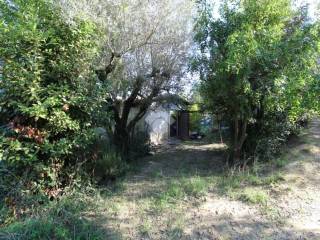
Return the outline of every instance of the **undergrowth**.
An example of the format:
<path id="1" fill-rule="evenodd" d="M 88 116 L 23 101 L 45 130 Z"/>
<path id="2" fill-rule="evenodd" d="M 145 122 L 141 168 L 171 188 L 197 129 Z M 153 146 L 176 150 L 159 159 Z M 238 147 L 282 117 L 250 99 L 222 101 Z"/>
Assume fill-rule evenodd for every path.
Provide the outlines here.
<path id="1" fill-rule="evenodd" d="M 31 210 L 29 214 L 21 218 L 2 228 L 0 235 L 0 239 L 10 239 L 14 240 L 31 239 L 63 239 L 106 239 L 107 234 L 106 230 L 101 227 L 101 216 L 99 215 L 100 199 L 98 191 L 88 186 L 85 190 L 74 190 L 67 193 L 58 200 L 51 201 L 44 203 L 40 206 Z"/>

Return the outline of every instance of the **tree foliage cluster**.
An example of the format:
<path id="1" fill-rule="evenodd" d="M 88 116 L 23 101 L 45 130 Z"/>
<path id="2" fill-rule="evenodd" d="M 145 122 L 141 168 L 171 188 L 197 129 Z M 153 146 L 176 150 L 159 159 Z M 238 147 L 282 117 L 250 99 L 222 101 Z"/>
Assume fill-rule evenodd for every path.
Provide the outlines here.
<path id="1" fill-rule="evenodd" d="M 109 115 L 103 112 L 103 104 L 105 100 L 106 90 L 97 84 L 97 77 L 92 64 L 99 50 L 97 42 L 98 30 L 94 23 L 78 19 L 71 25 L 64 21 L 61 10 L 52 3 L 44 0 L 35 0 L 29 1 L 17 0 L 15 1 L 0 1 L 0 56 L 2 67 L 2 75 L 0 81 L 0 113 L 1 117 L 0 142 L 0 201 L 8 206 L 11 212 L 18 216 L 20 212 L 18 205 L 27 193 L 45 195 L 49 198 L 53 198 L 62 193 L 62 189 L 75 181 L 81 171 L 93 169 L 96 151 L 93 145 L 96 138 L 93 130 L 97 122 L 98 116 L 104 115 L 107 120 Z M 5 220 L 1 215 L 0 223 Z"/>
<path id="2" fill-rule="evenodd" d="M 231 137 L 230 145 L 229 164 L 241 164 L 247 161 L 253 161 L 255 157 L 270 157 L 269 153 L 275 153 L 280 143 L 284 141 L 297 127 L 306 114 L 312 111 L 319 111 L 319 38 L 319 21 L 315 21 L 309 18 L 306 6 L 295 10 L 292 0 L 244 0 L 234 1 L 230 0 L 223 3 L 220 9 L 220 18 L 214 18 L 210 6 L 206 1 L 199 1 L 199 15 L 195 28 L 196 32 L 195 38 L 198 48 L 198 53 L 193 63 L 194 69 L 199 72 L 202 86 L 202 93 L 206 104 L 211 111 L 230 121 Z"/>
<path id="3" fill-rule="evenodd" d="M 130 145 L 130 139 L 138 121 L 142 119 L 150 107 L 157 102 L 165 101 L 167 96 L 180 90 L 182 86 L 181 77 L 187 69 L 187 58 L 191 40 L 192 20 L 192 1 L 180 0 L 147 1 L 133 0 L 123 1 L 99 0 L 90 5 L 86 0 L 68 1 L 68 5 L 62 0 L 61 4 L 67 16 L 84 16 L 94 22 L 101 27 L 104 37 L 101 41 L 103 49 L 98 62 L 98 74 L 100 81 L 110 83 L 108 102 L 113 113 L 115 123 L 114 138 L 121 151 L 127 154 Z"/>

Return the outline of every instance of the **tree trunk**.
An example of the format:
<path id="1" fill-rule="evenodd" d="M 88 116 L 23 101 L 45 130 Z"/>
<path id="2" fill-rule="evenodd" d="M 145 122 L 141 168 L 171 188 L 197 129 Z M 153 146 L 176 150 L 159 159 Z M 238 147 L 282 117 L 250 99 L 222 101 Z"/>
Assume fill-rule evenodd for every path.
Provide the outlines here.
<path id="1" fill-rule="evenodd" d="M 128 156 L 129 150 L 129 132 L 127 131 L 126 124 L 122 124 L 124 123 L 121 121 L 120 122 L 116 122 L 115 126 L 114 137 L 114 142 L 119 151 L 125 158 Z"/>
<path id="2" fill-rule="evenodd" d="M 218 129 L 220 138 L 220 142 L 222 145 L 224 141 L 223 140 L 222 132 L 221 121 L 218 121 Z"/>
<path id="3" fill-rule="evenodd" d="M 235 119 L 233 123 L 232 132 L 232 144 L 230 150 L 229 156 L 228 163 L 229 166 L 237 164 L 241 164 L 242 157 L 243 153 L 242 149 L 245 141 L 247 137 L 247 121 L 246 119 L 238 120 L 240 119 Z"/>
<path id="4" fill-rule="evenodd" d="M 144 106 L 140 107 L 140 109 L 138 113 L 130 120 L 128 118 L 130 111 L 133 108 L 127 104 L 123 109 L 123 110 L 121 118 L 119 116 L 115 118 L 114 142 L 117 147 L 119 152 L 123 155 L 124 158 L 127 158 L 130 150 L 130 143 L 134 133 L 134 129 L 139 120 L 144 116 L 148 108 Z"/>

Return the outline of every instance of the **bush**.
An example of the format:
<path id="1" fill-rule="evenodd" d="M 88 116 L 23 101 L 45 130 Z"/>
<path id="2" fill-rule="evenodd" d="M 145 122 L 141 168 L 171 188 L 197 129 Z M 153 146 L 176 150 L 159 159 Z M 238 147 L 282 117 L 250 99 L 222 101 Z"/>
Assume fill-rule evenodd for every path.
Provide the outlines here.
<path id="1" fill-rule="evenodd" d="M 261 161 L 270 161 L 279 155 L 280 151 L 283 146 L 287 141 L 289 137 L 293 135 L 297 135 L 300 131 L 302 127 L 299 122 L 292 122 L 287 119 L 287 113 L 280 113 L 276 114 L 269 114 L 267 118 L 264 120 L 264 124 L 259 135 L 255 135 L 251 137 L 256 144 L 254 155 L 255 158 Z M 251 148 L 255 145 L 251 141 L 247 148 Z"/>
<path id="2" fill-rule="evenodd" d="M 130 140 L 130 145 L 129 149 L 130 153 L 129 159 L 131 160 L 134 160 L 140 157 L 142 157 L 149 153 L 150 149 L 150 140 L 149 136 L 146 132 L 142 131 L 138 131 L 138 132 L 132 134 L 132 136 Z"/>
<path id="3" fill-rule="evenodd" d="M 51 1 L 41 0 L 15 0 L 13 1 L 1 1 L 0 6 L 1 11 L 0 30 L 0 55 L 3 63 L 0 100 L 1 127 L 0 132 L 0 159 L 7 166 L 18 173 L 30 171 L 30 177 L 38 183 L 43 183 L 48 188 L 59 187 L 60 184 L 69 182 L 69 175 L 68 168 L 78 169 L 78 164 L 86 161 L 91 156 L 90 149 L 95 136 L 92 128 L 94 121 L 92 112 L 98 112 L 102 104 L 102 96 L 96 82 L 96 78 L 92 63 L 96 57 L 98 48 L 96 44 L 97 28 L 92 23 L 78 20 L 71 24 L 65 22 L 60 10 Z"/>
<path id="4" fill-rule="evenodd" d="M 53 201 L 46 211 L 48 219 L 45 214 L 35 215 L 33 210 L 40 209 L 51 200 L 60 199 L 65 194 L 67 188 L 81 185 L 90 178 L 89 174 L 93 170 L 96 157 L 94 145 L 96 137 L 94 129 L 98 117 L 105 120 L 110 118 L 103 108 L 106 91 L 102 85 L 97 84 L 97 78 L 93 67 L 99 48 L 96 43 L 99 36 L 99 29 L 91 22 L 74 19 L 71 23 L 65 22 L 60 9 L 52 1 L 42 0 L 14 0 L 10 1 L 0 1 L 0 62 L 1 66 L 0 99 L 0 224 L 6 226 L 16 220 L 20 221 L 6 228 L 8 232 L 21 232 L 21 239 L 42 239 L 51 234 L 52 238 L 69 239 L 73 230 L 65 229 L 66 222 L 57 220 L 66 211 L 56 212 L 64 202 Z M 65 221 L 79 221 L 77 215 Z M 28 220 L 24 220 L 26 216 L 33 216 Z M 32 232 L 36 227 L 40 232 Z"/>
<path id="5" fill-rule="evenodd" d="M 101 156 L 99 156 L 95 164 L 94 168 L 95 178 L 100 182 L 106 179 L 113 179 L 118 176 L 122 175 L 128 168 L 128 166 L 119 153 L 112 148 L 110 147 L 105 150 L 101 152 Z"/>

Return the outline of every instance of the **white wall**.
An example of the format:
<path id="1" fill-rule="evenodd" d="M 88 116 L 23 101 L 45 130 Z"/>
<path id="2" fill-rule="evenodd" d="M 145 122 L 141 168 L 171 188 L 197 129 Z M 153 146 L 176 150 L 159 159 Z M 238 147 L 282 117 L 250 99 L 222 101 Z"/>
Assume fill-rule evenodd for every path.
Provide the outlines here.
<path id="1" fill-rule="evenodd" d="M 158 107 L 156 110 L 150 111 L 147 114 L 145 118 L 146 129 L 148 132 L 150 136 L 150 140 L 152 144 L 158 145 L 162 143 L 169 138 L 170 130 L 170 111 L 165 109 L 162 107 Z"/>

